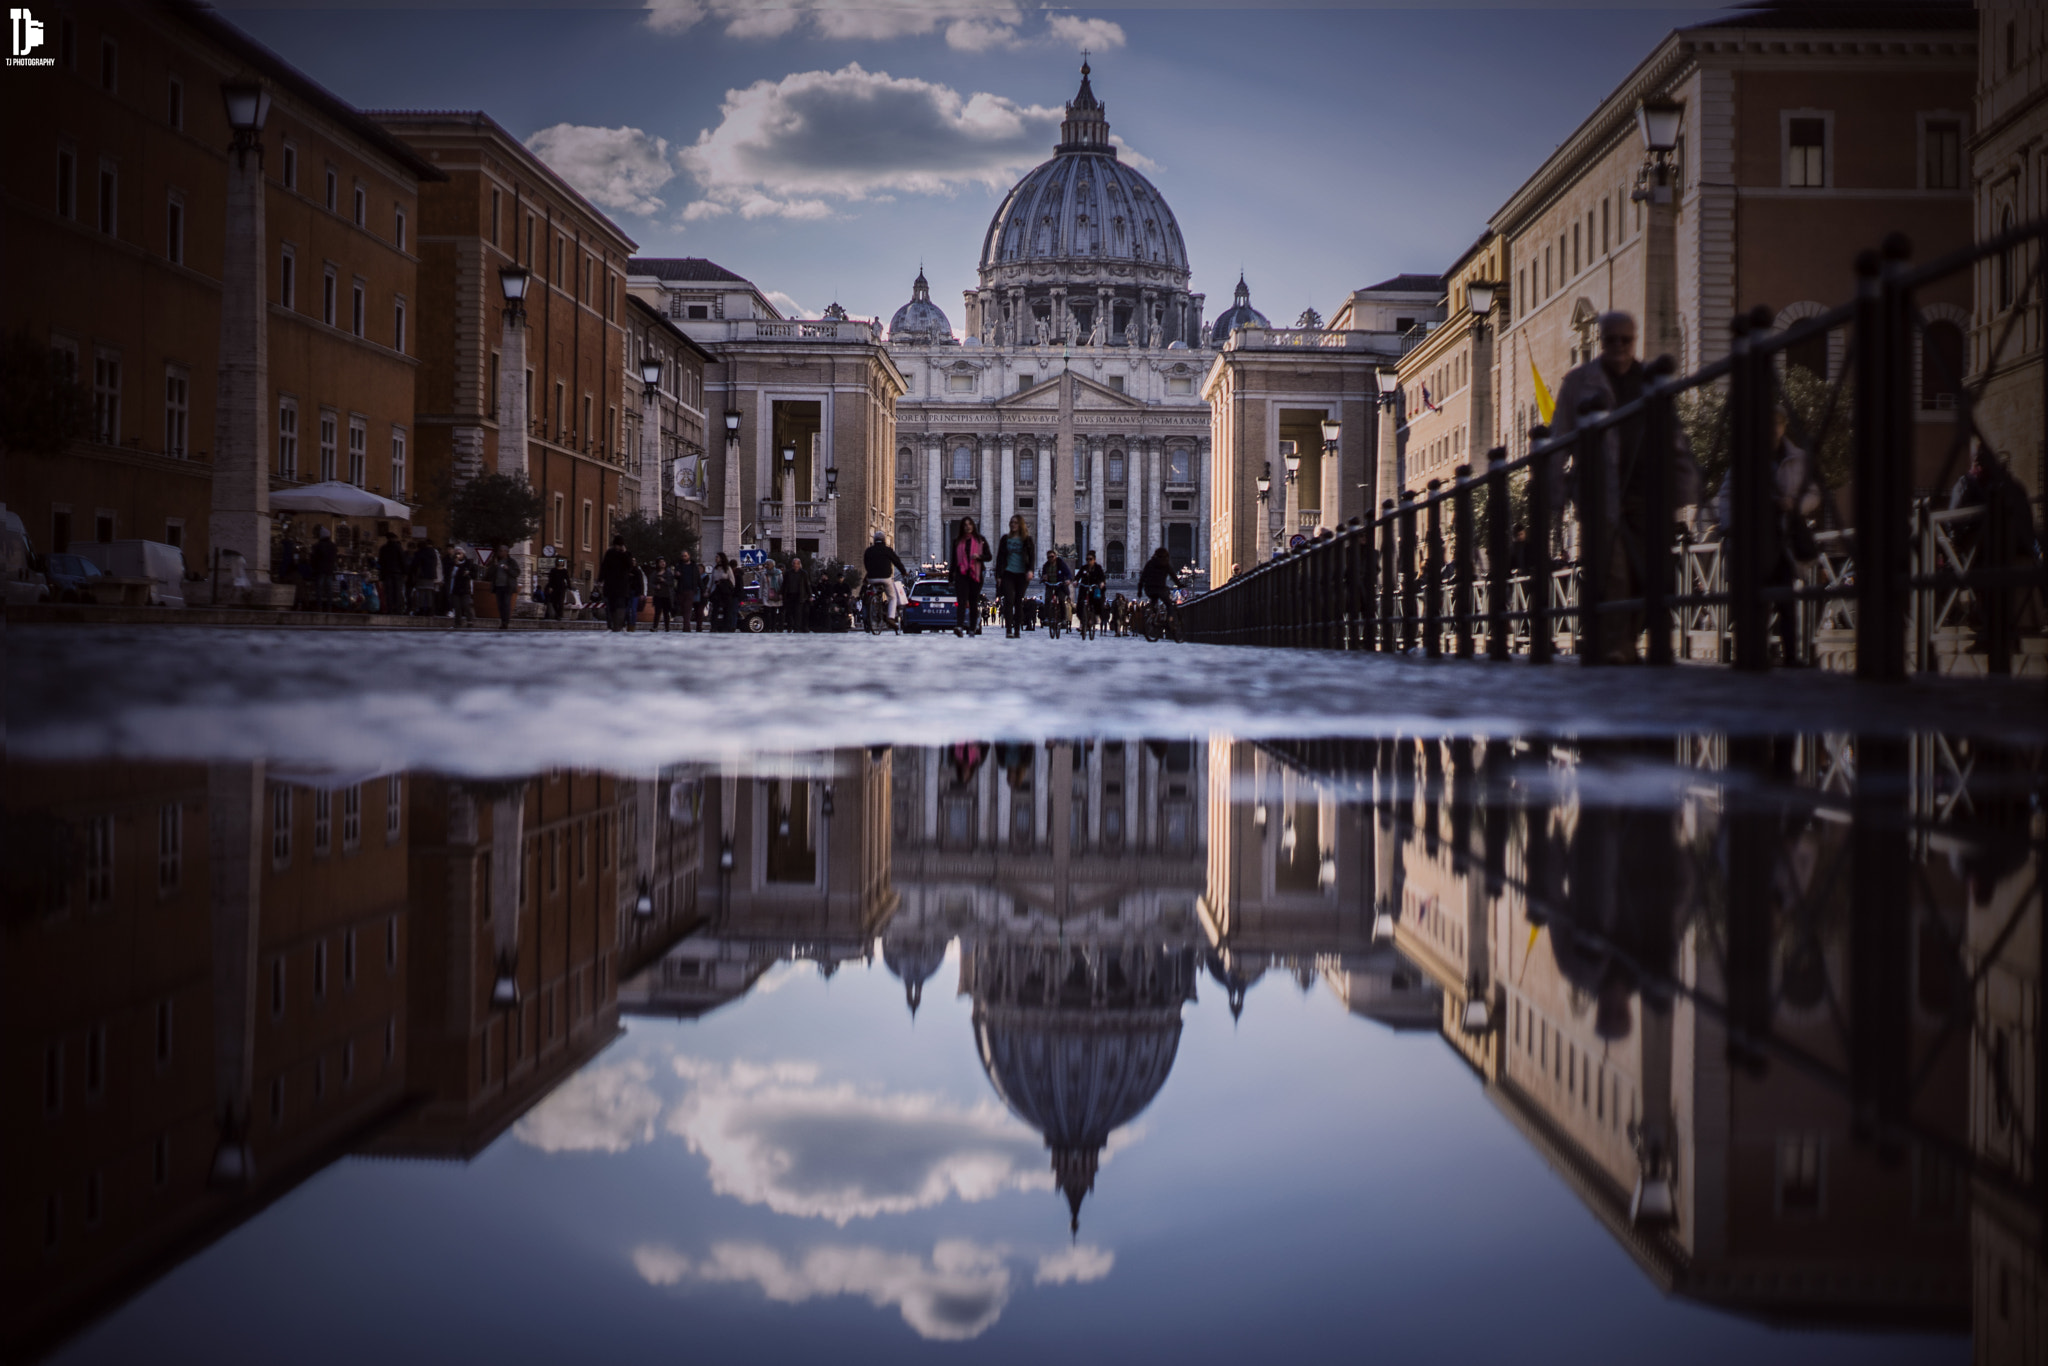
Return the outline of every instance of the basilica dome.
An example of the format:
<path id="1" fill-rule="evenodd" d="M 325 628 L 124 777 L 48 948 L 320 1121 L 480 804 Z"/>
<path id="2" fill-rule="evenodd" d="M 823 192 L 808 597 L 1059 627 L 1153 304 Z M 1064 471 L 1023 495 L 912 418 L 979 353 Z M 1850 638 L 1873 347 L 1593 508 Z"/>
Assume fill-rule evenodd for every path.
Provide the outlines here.
<path id="1" fill-rule="evenodd" d="M 1265 328 L 1270 326 L 1268 318 L 1251 306 L 1248 287 L 1241 273 L 1234 295 L 1232 307 L 1217 317 L 1213 326 L 1212 343 L 1219 347 L 1229 340 L 1231 333 L 1239 327 Z"/>
<path id="2" fill-rule="evenodd" d="M 1191 268 L 1177 218 L 1157 189 L 1141 174 L 1120 162 L 1110 139 L 1106 111 L 1091 89 L 1088 66 L 1083 64 L 1080 90 L 1068 106 L 1055 156 L 1026 174 L 1002 201 L 985 234 L 979 268 L 984 286 L 1000 286 L 1051 275 L 1094 283 L 1133 277 L 1151 285 L 1185 290 Z"/>
<path id="3" fill-rule="evenodd" d="M 889 327 L 888 340 L 893 343 L 907 342 L 929 344 L 953 341 L 952 325 L 942 309 L 931 301 L 928 282 L 921 268 L 913 286 L 912 299 L 894 314 Z"/>

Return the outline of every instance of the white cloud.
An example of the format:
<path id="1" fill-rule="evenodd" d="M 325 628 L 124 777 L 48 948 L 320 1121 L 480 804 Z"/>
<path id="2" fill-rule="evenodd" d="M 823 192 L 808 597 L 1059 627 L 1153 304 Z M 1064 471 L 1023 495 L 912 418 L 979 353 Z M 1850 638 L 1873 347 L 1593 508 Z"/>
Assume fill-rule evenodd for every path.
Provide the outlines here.
<path id="1" fill-rule="evenodd" d="M 527 139 L 527 148 L 594 204 L 609 210 L 651 215 L 665 206 L 656 195 L 678 172 L 667 141 L 631 127 L 607 128 L 563 123 L 540 130 Z"/>
<path id="2" fill-rule="evenodd" d="M 693 27 L 706 16 L 707 10 L 703 0 L 648 0 L 646 25 L 658 33 L 682 33 Z"/>
<path id="3" fill-rule="evenodd" d="M 1042 1139 L 991 1100 L 967 1108 L 930 1094 L 862 1092 L 847 1084 L 821 1084 L 815 1069 L 790 1063 L 767 1068 L 735 1063 L 728 1069 L 690 1059 L 677 1059 L 677 1073 L 694 1083 L 687 1095 L 668 1112 L 666 1127 L 707 1159 L 714 1191 L 785 1214 L 826 1219 L 843 1226 L 852 1220 L 931 1207 L 952 1199 L 981 1201 L 1008 1190 L 1044 1190 L 1052 1186 Z"/>
<path id="4" fill-rule="evenodd" d="M 864 201 L 893 193 L 946 194 L 971 184 L 1001 190 L 1046 156 L 1062 116 L 1059 108 L 1023 105 L 985 92 L 964 97 L 945 85 L 868 71 L 855 62 L 838 70 L 795 73 L 727 92 L 719 123 L 677 154 L 715 208 L 685 208 L 685 218 L 729 211 L 750 219 L 772 216 L 802 219 L 829 217 L 835 203 Z"/>
<path id="5" fill-rule="evenodd" d="M 772 290 L 764 292 L 763 297 L 786 318 L 804 318 L 820 316 L 801 305 L 791 296 L 781 291 Z M 759 993 L 762 984 L 757 984 L 756 992 Z"/>
<path id="6" fill-rule="evenodd" d="M 1078 1244 L 1040 1258 L 1034 1280 L 1038 1284 L 1088 1283 L 1102 1279 L 1110 1273 L 1115 1259 L 1114 1252 L 1091 1245 Z"/>
<path id="7" fill-rule="evenodd" d="M 1048 17 L 1048 28 L 1051 39 L 1056 43 L 1074 48 L 1100 52 L 1122 47 L 1126 44 L 1126 36 L 1120 25 L 1110 20 L 1084 18 L 1071 14 L 1057 13 Z"/>
<path id="8" fill-rule="evenodd" d="M 649 1084 L 652 1072 L 644 1062 L 636 1061 L 587 1069 L 570 1078 L 518 1121 L 513 1133 L 523 1143 L 547 1153 L 580 1151 L 618 1153 L 652 1140 L 663 1102 Z"/>
<path id="9" fill-rule="evenodd" d="M 768 1299 L 794 1305 L 814 1298 L 847 1295 L 862 1296 L 878 1307 L 895 1306 L 912 1329 L 928 1340 L 963 1341 L 980 1335 L 999 1318 L 1011 1291 L 1011 1273 L 1000 1250 L 959 1239 L 938 1242 L 929 1259 L 866 1245 L 816 1247 L 793 1260 L 760 1243 L 730 1242 L 714 1245 L 709 1256 L 695 1263 L 674 1249 L 645 1244 L 632 1254 L 637 1272 L 652 1286 L 675 1285 L 690 1274 L 709 1283 L 754 1283 Z"/>

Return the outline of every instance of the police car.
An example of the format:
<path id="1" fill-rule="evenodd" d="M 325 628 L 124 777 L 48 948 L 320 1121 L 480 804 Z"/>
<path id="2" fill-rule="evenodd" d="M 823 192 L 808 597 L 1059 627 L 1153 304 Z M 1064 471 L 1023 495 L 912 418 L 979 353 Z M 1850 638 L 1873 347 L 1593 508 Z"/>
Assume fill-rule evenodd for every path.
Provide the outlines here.
<path id="1" fill-rule="evenodd" d="M 958 602 L 951 583 L 944 577 L 925 577 L 917 580 L 909 590 L 907 602 L 901 612 L 901 627 L 904 634 L 914 634 L 924 630 L 950 631 L 958 626 Z"/>

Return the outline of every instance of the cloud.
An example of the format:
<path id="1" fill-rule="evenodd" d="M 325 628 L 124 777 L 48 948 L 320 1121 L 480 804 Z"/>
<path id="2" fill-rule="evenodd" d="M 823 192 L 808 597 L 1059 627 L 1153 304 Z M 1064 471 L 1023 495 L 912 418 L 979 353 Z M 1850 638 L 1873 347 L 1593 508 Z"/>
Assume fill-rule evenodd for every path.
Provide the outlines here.
<path id="1" fill-rule="evenodd" d="M 650 1085 L 651 1069 L 643 1062 L 636 1061 L 588 1069 L 573 1076 L 520 1119 L 513 1132 L 521 1142 L 547 1153 L 576 1152 L 618 1153 L 652 1140 L 663 1102 Z"/>
<path id="2" fill-rule="evenodd" d="M 1048 28 L 1051 39 L 1061 45 L 1098 52 L 1123 47 L 1127 40 L 1121 25 L 1109 20 L 1084 18 L 1071 14 L 1057 13 L 1048 17 Z"/>
<path id="3" fill-rule="evenodd" d="M 1040 1258 L 1034 1280 L 1038 1284 L 1086 1283 L 1102 1279 L 1110 1273 L 1115 1259 L 1112 1251 L 1093 1246 L 1078 1244 Z"/>
<path id="4" fill-rule="evenodd" d="M 652 215 L 665 205 L 655 194 L 678 174 L 667 140 L 631 127 L 608 128 L 562 123 L 538 131 L 526 140 L 528 148 L 592 203 L 609 210 Z"/>
<path id="5" fill-rule="evenodd" d="M 821 218 L 832 214 L 833 204 L 869 200 L 892 193 L 948 194 L 971 184 L 1001 190 L 1042 159 L 1057 136 L 1061 109 L 1020 104 L 985 92 L 964 97 L 945 85 L 866 70 L 855 62 L 838 70 L 795 73 L 727 92 L 719 123 L 677 154 L 714 208 L 686 207 L 684 217 L 736 212 L 745 217 Z"/>
<path id="6" fill-rule="evenodd" d="M 812 36 L 827 40 L 880 42 L 941 34 L 955 50 L 974 52 L 1026 46 L 1024 8 L 1015 0 L 646 0 L 646 25 L 656 33 L 679 34 L 708 19 L 722 23 L 729 38 L 769 40 L 783 38 L 802 27 Z M 1049 16 L 1043 36 L 1050 43 L 1100 51 L 1125 45 L 1124 31 L 1116 23 L 1063 13 Z"/>
<path id="7" fill-rule="evenodd" d="M 1008 1190 L 1047 1190 L 1051 1183 L 1042 1139 L 991 1100 L 967 1108 L 930 1094 L 862 1092 L 847 1084 L 821 1084 L 815 1069 L 789 1063 L 767 1068 L 735 1063 L 729 1069 L 687 1058 L 676 1060 L 677 1072 L 694 1085 L 667 1115 L 666 1127 L 707 1159 L 714 1191 L 788 1215 L 826 1219 L 843 1226 L 852 1220 L 928 1208 L 951 1200 L 982 1201 Z"/>
<path id="8" fill-rule="evenodd" d="M 818 314 L 803 307 L 791 296 L 779 290 L 764 291 L 763 297 L 785 318 L 806 318 L 818 316 Z M 765 978 L 763 983 L 757 983 L 756 991 L 758 995 L 765 982 Z"/>
<path id="9" fill-rule="evenodd" d="M 814 1298 L 847 1295 L 863 1296 L 878 1307 L 896 1306 L 907 1324 L 927 1340 L 961 1341 L 977 1337 L 998 1319 L 1009 1298 L 1012 1276 L 1000 1250 L 959 1239 L 938 1242 L 929 1258 L 865 1245 L 816 1247 L 793 1260 L 760 1243 L 730 1242 L 714 1245 L 709 1256 L 693 1264 L 685 1255 L 661 1245 L 643 1245 L 632 1253 L 636 1270 L 650 1285 L 672 1286 L 690 1275 L 711 1283 L 753 1283 L 771 1300 L 794 1305 Z"/>

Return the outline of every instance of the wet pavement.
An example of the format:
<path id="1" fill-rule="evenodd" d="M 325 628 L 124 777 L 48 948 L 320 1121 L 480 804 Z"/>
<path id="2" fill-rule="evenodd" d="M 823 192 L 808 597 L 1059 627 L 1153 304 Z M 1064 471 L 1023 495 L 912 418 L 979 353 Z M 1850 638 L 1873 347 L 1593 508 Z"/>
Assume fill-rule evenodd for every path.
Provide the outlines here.
<path id="1" fill-rule="evenodd" d="M 761 1360 L 1253 1360 L 1298 1353 L 1417 1360 L 2037 1363 L 2048 1340 L 2041 876 L 2048 821 L 2038 688 L 1860 690 L 1839 680 L 1418 663 L 1124 641 L 522 637 L 517 640 L 10 630 L 1 986 L 7 1227 L 0 1356 L 65 1362 L 565 1360 L 605 1353 Z"/>

